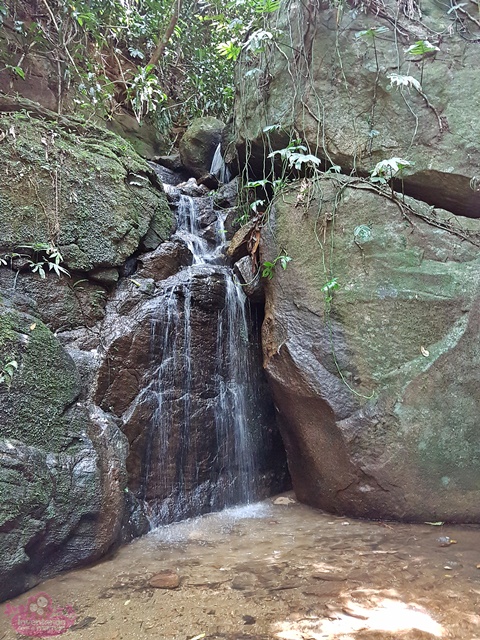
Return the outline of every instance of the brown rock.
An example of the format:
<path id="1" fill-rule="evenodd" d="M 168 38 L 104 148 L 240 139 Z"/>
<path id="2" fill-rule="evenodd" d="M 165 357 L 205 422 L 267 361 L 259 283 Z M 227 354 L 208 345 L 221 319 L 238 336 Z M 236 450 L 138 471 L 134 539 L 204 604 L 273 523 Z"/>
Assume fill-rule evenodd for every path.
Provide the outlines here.
<path id="1" fill-rule="evenodd" d="M 152 588 L 167 589 L 175 589 L 179 587 L 180 583 L 180 579 L 177 573 L 173 571 L 169 570 L 165 570 L 155 575 L 150 579 L 149 584 Z"/>
<path id="2" fill-rule="evenodd" d="M 346 576 L 339 574 L 329 573 L 323 572 L 319 572 L 318 573 L 314 573 L 311 577 L 317 580 L 326 581 L 344 581 L 346 580 Z"/>
<path id="3" fill-rule="evenodd" d="M 192 261 L 192 257 L 191 253 L 186 245 L 178 241 L 176 242 L 164 242 L 154 251 L 150 253 L 144 254 L 139 258 L 139 268 L 137 272 L 138 276 L 145 278 L 152 278 L 156 281 L 163 280 L 177 273 L 182 267 L 190 265 Z"/>

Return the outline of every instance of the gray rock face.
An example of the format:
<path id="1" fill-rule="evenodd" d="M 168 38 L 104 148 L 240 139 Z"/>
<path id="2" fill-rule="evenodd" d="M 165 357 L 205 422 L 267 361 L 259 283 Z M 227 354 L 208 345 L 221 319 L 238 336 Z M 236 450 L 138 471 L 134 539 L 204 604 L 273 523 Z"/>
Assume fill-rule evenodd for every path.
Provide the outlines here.
<path id="1" fill-rule="evenodd" d="M 480 382 L 480 223 L 472 220 L 457 218 L 439 210 L 428 222 L 430 209 L 423 204 L 407 198 L 404 209 L 353 178 L 326 178 L 307 184 L 295 183 L 279 197 L 269 227 L 264 228 L 265 259 L 273 260 L 284 248 L 292 259 L 285 270 L 277 269 L 266 287 L 266 310 L 263 332 L 265 367 L 279 413 L 294 488 L 301 501 L 333 512 L 369 518 L 390 518 L 417 521 L 438 520 L 480 522 L 479 450 Z"/>
<path id="2" fill-rule="evenodd" d="M 199 178 L 209 173 L 215 150 L 221 140 L 221 135 L 225 125 L 222 121 L 212 117 L 196 118 L 184 134 L 179 147 L 181 160 L 183 165 L 194 177 Z"/>
<path id="3" fill-rule="evenodd" d="M 353 170 L 359 175 L 368 175 L 380 161 L 401 157 L 412 163 L 403 173 L 404 192 L 427 203 L 466 216 L 480 217 L 480 197 L 478 169 L 480 165 L 480 119 L 473 117 L 480 99 L 476 72 L 480 63 L 476 18 L 450 12 L 431 0 L 422 3 L 422 7 L 399 13 L 397 2 L 386 0 L 379 11 L 361 11 L 354 3 L 339 10 L 323 3 L 283 0 L 280 10 L 271 15 L 271 28 L 275 33 L 275 43 L 263 42 L 262 52 L 245 52 L 242 63 L 238 65 L 238 98 L 236 102 L 234 127 L 239 154 L 261 176 L 274 160 L 265 158 L 272 151 L 286 148 L 292 140 L 300 138 L 312 153 L 322 160 L 322 170 L 338 164 L 347 175 Z M 410 55 L 406 50 L 421 39 L 438 48 L 425 55 Z M 457 28 L 460 20 L 470 35 L 465 36 Z M 281 162 L 277 154 L 277 172 Z"/>

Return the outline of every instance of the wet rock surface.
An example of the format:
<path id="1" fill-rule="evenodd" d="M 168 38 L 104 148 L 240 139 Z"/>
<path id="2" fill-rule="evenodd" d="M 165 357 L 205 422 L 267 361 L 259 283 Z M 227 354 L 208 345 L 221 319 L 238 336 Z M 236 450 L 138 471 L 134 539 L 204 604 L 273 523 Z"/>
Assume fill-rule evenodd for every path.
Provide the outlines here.
<path id="1" fill-rule="evenodd" d="M 166 500 L 166 520 L 223 506 L 222 492 L 230 492 L 230 503 L 246 476 L 234 465 L 226 472 L 227 452 L 233 460 L 241 446 L 224 434 L 235 412 L 230 409 L 220 425 L 217 407 L 233 407 L 223 397 L 236 395 L 234 380 L 223 375 L 232 363 L 222 342 L 231 318 L 225 300 L 230 276 L 228 267 L 208 268 L 196 275 L 189 289 L 186 273 L 199 246 L 204 248 L 218 264 L 225 237 L 219 234 L 222 223 L 206 187 L 184 173 L 179 158 L 163 159 L 171 168 L 144 161 L 127 141 L 96 125 L 50 111 L 48 99 L 41 105 L 22 98 L 0 97 L 0 155 L 6 179 L 0 184 L 0 555 L 0 600 L 11 597 L 56 572 L 94 561 L 117 544 L 149 530 L 144 499 Z M 251 331 L 255 354 L 251 381 L 252 395 L 248 427 L 256 448 L 267 447 L 258 465 L 259 497 L 284 488 L 288 474 L 280 438 L 274 424 L 273 408 L 261 370 L 258 343 L 258 319 L 238 330 L 246 343 Z M 204 129 L 191 137 L 186 156 L 206 173 L 223 124 L 207 118 Z M 173 218 L 186 194 L 198 197 L 200 239 L 195 238 L 197 224 L 169 240 L 175 229 Z M 167 401 L 172 405 L 169 449 L 162 448 L 162 434 L 151 440 Z M 145 126 L 130 133 L 149 155 L 161 152 Z M 159 387 L 157 374 L 164 358 L 170 373 L 162 377 L 168 392 Z M 161 180 L 180 184 L 169 191 L 170 209 Z M 165 344 L 176 334 L 175 353 L 166 354 Z M 81 628 L 91 627 L 92 618 L 86 617 Z M 188 495 L 195 509 L 181 502 Z M 196 377 L 189 388 L 184 381 Z"/>
<path id="2" fill-rule="evenodd" d="M 201 266 L 193 274 L 184 269 L 164 280 L 143 280 L 145 265 L 135 276 L 121 285 L 109 303 L 103 327 L 103 355 L 96 379 L 94 402 L 119 419 L 130 446 L 127 464 L 130 489 L 137 498 L 156 504 L 156 515 L 166 521 L 210 510 L 234 499 L 239 483 L 256 483 L 255 495 L 266 495 L 286 482 L 285 462 L 265 382 L 259 368 L 258 324 L 252 327 L 245 348 L 251 350 L 242 373 L 249 387 L 249 406 L 235 405 L 247 412 L 248 428 L 258 460 L 257 478 L 244 477 L 245 469 L 234 468 L 233 441 L 227 431 L 220 437 L 220 415 L 227 391 L 223 390 L 223 383 L 234 389 L 236 383 L 231 379 L 228 340 L 227 279 L 232 278 L 224 267 Z M 153 264 L 157 264 L 159 250 L 150 256 Z M 145 291 L 139 284 L 151 282 L 151 288 Z M 235 417 L 227 414 L 222 420 L 231 421 Z"/>
<path id="3" fill-rule="evenodd" d="M 308 638 L 329 638 L 333 640 L 433 640 L 437 638 L 473 639 L 478 632 L 478 550 L 480 542 L 478 527 L 433 526 L 359 521 L 324 514 L 294 502 L 286 505 L 256 505 L 248 511 L 236 509 L 160 529 L 120 550 L 110 562 L 67 574 L 38 586 L 36 590 L 47 592 L 58 605 L 71 604 L 76 612 L 78 625 L 68 633 L 75 640 L 126 640 L 153 637 L 183 640 L 201 636 L 210 640 L 304 640 Z M 150 585 L 157 574 L 181 576 L 180 585 L 174 589 L 158 589 Z M 457 540 L 457 544 L 446 548 L 438 547 L 436 542 L 439 532 Z M 0 614 L 5 622 L 5 640 L 16 638 L 1 605 Z M 25 595 L 11 603 L 15 606 L 27 600 Z"/>

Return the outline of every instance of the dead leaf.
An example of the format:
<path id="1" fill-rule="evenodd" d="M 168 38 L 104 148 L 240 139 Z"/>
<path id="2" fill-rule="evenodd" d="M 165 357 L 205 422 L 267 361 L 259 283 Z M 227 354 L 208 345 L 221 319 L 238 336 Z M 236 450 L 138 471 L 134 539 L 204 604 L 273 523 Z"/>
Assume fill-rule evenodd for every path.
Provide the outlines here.
<path id="1" fill-rule="evenodd" d="M 32 331 L 36 328 L 36 325 L 37 327 L 36 323 L 32 323 L 29 328 L 31 332 Z"/>

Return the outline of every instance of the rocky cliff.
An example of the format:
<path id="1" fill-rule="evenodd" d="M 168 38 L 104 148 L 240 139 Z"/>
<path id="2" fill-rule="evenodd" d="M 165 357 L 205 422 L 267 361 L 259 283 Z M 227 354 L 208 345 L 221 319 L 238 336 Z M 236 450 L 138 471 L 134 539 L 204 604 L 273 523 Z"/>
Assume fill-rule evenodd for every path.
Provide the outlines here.
<path id="1" fill-rule="evenodd" d="M 480 351 L 479 346 L 480 234 L 479 147 L 479 121 L 475 115 L 480 86 L 473 81 L 479 61 L 479 24 L 473 4 L 448 11 L 433 2 L 416 3 L 376 2 L 335 4 L 285 0 L 271 18 L 261 47 L 245 49 L 237 73 L 238 84 L 234 128 L 236 149 L 251 179 L 264 178 L 271 203 L 262 228 L 262 260 L 277 265 L 267 288 L 263 343 L 265 366 L 279 413 L 294 487 L 300 500 L 331 511 L 364 517 L 479 522 Z M 282 255 L 291 258 L 283 271 L 278 260 Z"/>
<path id="2" fill-rule="evenodd" d="M 121 538 L 122 523 L 130 514 L 126 491 L 128 443 L 113 417 L 91 401 L 91 384 L 98 359 L 98 350 L 69 348 L 68 331 L 85 333 L 100 347 L 99 329 L 107 298 L 129 258 L 141 248 L 155 247 L 170 234 L 173 219 L 161 184 L 152 169 L 122 139 L 102 129 L 57 115 L 33 103 L 3 99 L 0 121 L 0 153 L 3 177 L 0 190 L 0 495 L 1 598 L 12 596 L 36 584 L 43 576 L 99 558 Z"/>
<path id="3" fill-rule="evenodd" d="M 228 266 L 204 265 L 193 276 L 188 273 L 197 242 L 214 248 L 218 222 L 231 212 L 237 189 L 232 188 L 217 205 L 210 196 L 199 199 L 198 239 L 191 234 L 170 237 L 175 230 L 174 209 L 179 208 L 180 190 L 171 190 L 168 200 L 160 176 L 179 177 L 140 158 L 128 142 L 102 128 L 57 114 L 27 99 L 0 98 L 0 159 L 5 177 L 0 186 L 0 496 L 0 600 L 12 597 L 59 571 L 96 560 L 120 543 L 149 530 L 149 520 L 163 523 L 234 504 L 239 496 L 263 497 L 284 487 L 286 473 L 284 453 L 274 422 L 273 406 L 261 368 L 258 324 L 253 313 L 250 324 L 234 325 L 226 294 L 235 288 Z M 255 478 L 239 457 L 240 441 L 230 428 L 237 412 L 246 438 L 256 448 Z M 208 168 L 215 146 L 210 143 L 198 150 L 198 121 L 191 154 L 184 143 L 182 150 Z M 198 195 L 209 191 L 191 179 L 184 189 Z M 236 402 L 241 384 L 249 391 L 249 406 Z M 233 376 L 232 360 L 249 364 Z M 229 336 L 238 348 L 226 347 Z"/>

